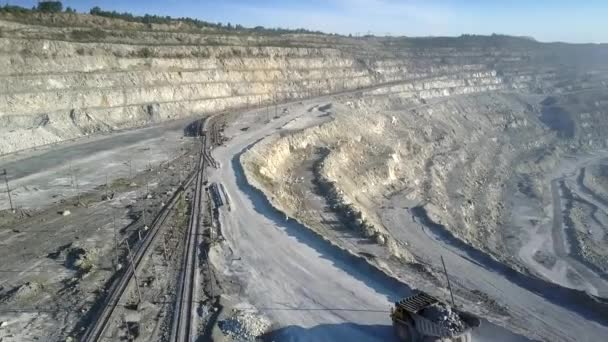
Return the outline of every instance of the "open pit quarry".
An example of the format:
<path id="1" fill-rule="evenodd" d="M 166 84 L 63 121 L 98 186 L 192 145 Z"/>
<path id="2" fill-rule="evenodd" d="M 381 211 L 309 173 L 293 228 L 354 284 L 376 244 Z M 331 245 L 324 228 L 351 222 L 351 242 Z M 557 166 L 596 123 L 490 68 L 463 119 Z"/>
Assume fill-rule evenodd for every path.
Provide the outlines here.
<path id="1" fill-rule="evenodd" d="M 603 341 L 608 332 L 608 46 L 539 43 L 531 39 L 505 36 L 464 36 L 457 38 L 352 38 L 334 35 L 198 28 L 187 23 L 149 24 L 82 14 L 0 13 L 0 168 L 7 190 L 0 194 L 0 341 L 149 341 L 188 340 L 240 341 L 245 340 L 332 341 L 346 338 L 358 341 L 394 341 L 389 313 L 393 303 L 418 288 L 450 303 L 443 264 L 444 259 L 457 307 L 482 318 L 482 325 L 473 332 L 473 341 Z"/>

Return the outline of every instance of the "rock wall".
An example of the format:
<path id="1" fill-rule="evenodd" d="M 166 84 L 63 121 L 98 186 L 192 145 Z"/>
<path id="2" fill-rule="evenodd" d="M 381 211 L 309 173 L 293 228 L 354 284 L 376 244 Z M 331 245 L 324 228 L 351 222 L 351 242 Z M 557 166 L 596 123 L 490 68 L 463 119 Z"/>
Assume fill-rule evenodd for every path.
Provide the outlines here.
<path id="1" fill-rule="evenodd" d="M 297 166 L 310 150 L 321 149 L 325 150 L 318 178 L 334 187 L 340 202 L 348 205 L 349 209 L 370 224 L 365 235 L 382 237 L 380 241 L 392 241 L 376 213 L 383 200 L 397 192 L 406 192 L 411 199 L 419 201 L 430 219 L 446 228 L 459 239 L 514 265 L 519 265 L 516 255 L 511 254 L 509 248 L 509 201 L 504 199 L 514 179 L 528 178 L 530 184 L 539 184 L 551 166 L 545 164 L 554 162 L 564 150 L 586 150 L 604 146 L 605 136 L 600 130 L 607 122 L 601 106 L 601 90 L 574 91 L 567 93 L 547 85 L 548 92 L 564 93 L 555 99 L 531 92 L 530 84 L 509 82 L 493 71 L 474 71 L 401 82 L 344 96 L 331 105 L 335 121 L 279 138 L 270 143 L 257 145 L 244 156 L 250 164 L 257 165 L 258 174 L 273 195 L 288 194 L 290 186 L 282 180 L 296 178 Z M 572 125 L 572 136 L 563 135 L 543 117 L 541 109 L 549 104 L 563 109 L 559 115 L 567 115 Z M 283 205 L 288 207 L 292 200 L 286 200 Z"/>
<path id="2" fill-rule="evenodd" d="M 334 103 L 335 121 L 288 136 L 279 138 L 275 142 L 254 147 L 247 159 L 251 160 L 258 156 L 259 173 L 271 187 L 284 187 L 282 180 L 292 178 L 290 166 L 298 152 L 317 146 L 330 151 L 322 162 L 321 176 L 340 190 L 343 202 L 352 204 L 374 228 L 373 234 L 381 234 L 389 241 L 375 212 L 382 199 L 396 191 L 408 191 L 411 198 L 422 200 L 430 217 L 438 223 L 445 225 L 460 238 L 479 247 L 497 252 L 502 249 L 500 236 L 497 231 L 505 214 L 502 205 L 502 185 L 511 175 L 511 170 L 518 157 L 530 150 L 547 144 L 554 138 L 532 114 L 516 95 L 484 93 L 490 90 L 506 87 L 488 74 L 494 85 L 471 86 L 478 78 L 447 82 L 443 79 L 371 90 L 360 97 L 348 98 L 339 103 Z M 438 92 L 429 91 L 438 86 Z"/>
<path id="3" fill-rule="evenodd" d="M 312 96 L 389 84 L 394 86 L 376 90 L 378 96 L 388 92 L 421 99 L 494 90 L 543 91 L 565 89 L 573 90 L 572 84 L 590 88 L 604 81 L 605 71 L 598 69 L 593 73 L 580 73 L 581 82 L 562 84 L 562 76 L 578 66 L 574 62 L 566 68 L 559 64 L 567 57 L 554 57 L 556 50 L 570 49 L 502 38 L 491 44 L 484 43 L 486 39 L 435 39 L 357 38 L 310 34 L 272 34 L 249 31 L 220 31 L 208 28 L 200 29 L 181 23 L 166 25 L 147 25 L 78 14 L 33 14 L 18 16 L 4 13 L 0 19 L 0 64 L 4 66 L 0 73 L 0 154 L 70 139 L 97 132 L 145 125 L 166 120 L 299 99 Z"/>

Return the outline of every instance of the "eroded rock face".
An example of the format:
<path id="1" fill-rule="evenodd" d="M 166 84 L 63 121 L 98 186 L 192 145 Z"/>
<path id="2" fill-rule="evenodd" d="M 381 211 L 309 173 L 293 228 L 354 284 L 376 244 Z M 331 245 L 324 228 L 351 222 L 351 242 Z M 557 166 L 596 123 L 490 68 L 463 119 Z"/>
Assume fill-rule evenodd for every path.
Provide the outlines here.
<path id="1" fill-rule="evenodd" d="M 537 125 L 526 125 L 526 110 L 509 95 L 480 95 L 438 99 L 428 106 L 401 94 L 378 96 L 373 95 L 359 99 L 349 99 L 335 105 L 336 120 L 277 140 L 272 144 L 262 145 L 252 150 L 251 157 L 262 156 L 266 158 L 257 160 L 262 175 L 271 183 L 290 178 L 292 156 L 299 151 L 314 146 L 326 148 L 328 152 L 319 167 L 319 177 L 335 188 L 333 197 L 339 197 L 338 203 L 363 217 L 373 230 L 370 234 L 379 234 L 383 240 L 388 239 L 375 212 L 376 204 L 395 191 L 409 190 L 411 197 L 425 199 L 428 214 L 440 223 L 447 223 L 462 239 L 490 243 L 494 238 L 494 230 L 502 214 L 499 207 L 501 185 L 509 175 L 508 165 L 527 147 L 543 142 L 543 129 Z M 528 141 L 517 140 L 518 147 L 504 131 L 513 130 L 511 123 L 519 123 L 517 136 L 526 136 Z M 457 203 L 451 203 L 452 198 L 462 198 Z M 486 228 L 480 232 L 479 226 Z"/>
<path id="2" fill-rule="evenodd" d="M 258 145 L 244 156 L 244 161 L 258 170 L 267 187 L 287 210 L 298 196 L 291 196 L 293 186 L 282 180 L 294 178 L 303 159 L 311 158 L 309 150 L 324 149 L 316 177 L 330 188 L 325 194 L 329 202 L 354 220 L 367 236 L 378 236 L 377 243 L 392 245 L 391 238 L 383 228 L 377 213 L 379 203 L 394 193 L 407 192 L 409 197 L 421 203 L 420 210 L 428 220 L 441 225 L 459 239 L 508 262 L 518 263 L 507 247 L 510 207 L 505 197 L 517 184 L 514 179 L 525 179 L 525 192 L 542 202 L 545 191 L 541 181 L 547 172 L 554 168 L 559 157 L 566 150 L 588 150 L 592 145 L 588 141 L 602 141 L 602 133 L 589 132 L 584 123 L 595 120 L 601 121 L 599 112 L 593 116 L 573 110 L 569 113 L 574 136 L 566 136 L 546 125 L 541 119 L 540 107 L 535 108 L 545 97 L 494 91 L 478 88 L 474 94 L 445 96 L 422 100 L 414 85 L 403 85 L 397 90 L 393 87 L 375 89 L 355 96 L 346 96 L 333 103 L 334 121 Z M 291 210 L 294 215 L 306 210 Z M 400 245 L 395 251 L 408 248 Z"/>
<path id="3" fill-rule="evenodd" d="M 588 47 L 565 47 L 541 44 L 513 38 L 434 40 L 415 40 L 384 38 L 355 39 L 325 35 L 279 35 L 247 34 L 237 35 L 211 29 L 198 30 L 184 23 L 148 26 L 86 15 L 62 14 L 49 15 L 37 14 L 21 17 L 4 14 L 0 19 L 0 62 L 5 67 L 0 73 L 0 123 L 0 154 L 77 137 L 97 132 L 144 125 L 194 114 L 203 114 L 367 87 L 393 82 L 393 86 L 376 90 L 373 95 L 399 94 L 403 98 L 428 99 L 483 91 L 510 90 L 544 92 L 548 90 L 567 91 L 597 85 L 605 75 L 601 72 L 574 75 L 579 80 L 567 84 L 563 83 L 564 63 L 596 63 L 606 53 L 599 47 L 587 54 Z"/>

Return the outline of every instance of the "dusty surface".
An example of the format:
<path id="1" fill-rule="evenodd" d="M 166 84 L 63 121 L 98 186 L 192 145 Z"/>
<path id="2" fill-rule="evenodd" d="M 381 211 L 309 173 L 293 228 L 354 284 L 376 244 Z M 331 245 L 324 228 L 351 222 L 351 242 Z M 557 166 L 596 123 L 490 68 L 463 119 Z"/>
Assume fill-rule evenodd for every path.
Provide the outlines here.
<path id="1" fill-rule="evenodd" d="M 392 340 L 388 313 L 393 301 L 417 287 L 445 300 L 448 295 L 439 259 L 445 257 L 459 305 L 487 319 L 474 337 L 479 340 L 518 340 L 523 338 L 489 322 L 536 339 L 552 341 L 597 341 L 606 337 L 608 179 L 604 160 L 607 146 L 606 45 L 541 44 L 531 40 L 505 36 L 444 38 L 351 38 L 318 34 L 272 34 L 193 28 L 187 24 L 147 25 L 85 15 L 2 15 L 0 19 L 0 62 L 7 66 L 0 74 L 0 168 L 6 168 L 16 211 L 11 213 L 7 193 L 0 194 L 0 233 L 5 269 L 0 270 L 0 339 L 4 341 L 77 337 L 127 258 L 125 240 L 135 244 L 146 225 L 192 167 L 191 117 L 227 111 L 226 142 L 213 152 L 220 166 L 209 174 L 226 200 L 212 220 L 219 232 L 209 229 L 200 253 L 202 301 L 197 312 L 202 318 L 201 339 L 228 340 L 261 336 L 289 340 Z M 162 339 L 166 334 L 184 216 L 184 204 L 171 217 L 173 234 L 146 259 L 141 288 L 132 288 L 110 327 L 109 338 Z M 141 292 L 145 302 L 134 308 L 133 299 Z M 168 259 L 167 249 L 178 252 Z M 206 247 L 213 265 L 207 264 Z"/>
<path id="2" fill-rule="evenodd" d="M 18 208 L 15 213 L 5 210 L 1 212 L 2 258 L 4 262 L 0 282 L 0 321 L 6 322 L 0 333 L 3 341 L 22 341 L 45 337 L 51 340 L 64 340 L 69 336 L 78 336 L 81 326 L 86 325 L 106 287 L 113 281 L 116 267 L 123 268 L 128 266 L 127 240 L 132 248 L 136 248 L 140 234 L 146 234 L 145 226 L 150 225 L 155 214 L 168 200 L 182 178 L 189 173 L 191 165 L 190 151 L 193 145 L 192 138 L 184 137 L 183 129 L 189 121 L 155 128 L 96 138 L 94 142 L 83 141 L 53 149 L 25 152 L 5 164 L 11 170 L 9 184 L 17 186 L 12 192 L 14 203 Z M 131 328 L 137 325 L 140 336 L 162 336 L 164 317 L 174 280 L 170 267 L 182 256 L 177 253 L 165 256 L 163 249 L 157 249 L 147 262 L 147 272 L 141 275 L 145 287 L 142 291 L 146 303 L 139 312 L 123 312 Z M 180 209 L 170 218 L 166 242 L 167 250 L 178 250 L 180 235 L 186 203 L 182 203 Z M 127 325 L 121 320 L 114 331 L 108 331 L 108 336 L 126 336 L 135 332 L 127 330 Z M 78 188 L 69 183 L 71 167 L 78 176 Z M 132 172 L 122 163 L 125 157 L 133 161 Z M 132 304 L 136 291 L 132 289 L 131 302 L 125 298 L 125 306 Z M 8 206 L 8 201 L 3 197 L 2 206 Z M 150 323 L 139 325 L 142 320 Z M 67 166 L 65 160 L 73 161 Z M 170 144 L 164 148 L 162 142 Z"/>
<path id="3" fill-rule="evenodd" d="M 306 329 L 321 324 L 336 325 L 336 330 L 329 329 L 321 335 L 308 335 L 328 339 L 349 336 L 360 339 L 386 339 L 387 335 L 379 335 L 365 329 L 365 325 L 387 324 L 390 301 L 396 298 L 396 292 L 406 292 L 407 288 L 399 283 L 374 280 L 350 262 L 348 257 L 335 251 L 331 245 L 315 236 L 293 220 L 285 220 L 285 216 L 273 210 L 261 193 L 247 184 L 239 160 L 241 151 L 253 142 L 288 121 L 289 117 L 283 117 L 259 129 L 249 128 L 244 134 L 236 130 L 226 133 L 230 139 L 226 147 L 219 148 L 213 153 L 223 166 L 209 178 L 222 181 L 230 197 L 232 211 L 222 215 L 222 231 L 227 243 L 211 256 L 217 268 L 225 270 L 225 275 L 237 278 L 242 285 L 239 295 L 249 301 L 280 327 L 296 325 Z M 304 105 L 291 111 L 305 112 Z M 343 296 L 344 293 L 357 293 L 357 296 Z M 351 322 L 342 329 L 340 323 Z M 302 338 L 307 335 L 297 334 Z"/>
<path id="4" fill-rule="evenodd" d="M 551 191 L 550 199 L 545 208 L 537 208 L 538 205 L 520 193 L 517 203 L 514 207 L 513 216 L 516 223 L 523 227 L 528 237 L 519 252 L 520 257 L 539 273 L 557 283 L 568 287 L 580 289 L 599 296 L 608 297 L 608 285 L 605 274 L 606 270 L 598 265 L 604 265 L 602 247 L 605 227 L 597 221 L 597 217 L 605 213 L 606 207 L 594 199 L 594 194 L 584 190 L 580 175 L 587 165 L 592 165 L 606 158 L 606 151 L 600 151 L 590 155 L 565 156 L 548 178 L 547 186 Z M 583 238 L 595 247 L 588 252 L 581 252 L 587 248 L 581 247 Z M 596 261 L 590 263 L 587 258 Z M 595 227 L 595 235 L 592 234 Z"/>
<path id="5" fill-rule="evenodd" d="M 388 313 L 393 301 L 409 293 L 409 287 L 379 271 L 364 259 L 339 248 L 286 215 L 275 210 L 261 193 L 247 182 L 240 163 L 241 156 L 253 143 L 289 122 L 296 116 L 302 116 L 304 126 L 311 123 L 311 116 L 322 122 L 326 119 L 306 110 L 316 102 L 291 107 L 288 115 L 283 116 L 260 128 L 254 112 L 247 113 L 226 131 L 229 141 L 213 153 L 223 166 L 211 178 L 223 182 L 231 201 L 231 211 L 222 212 L 222 230 L 225 241 L 211 256 L 216 267 L 224 270 L 224 276 L 234 279 L 238 284 L 233 293 L 227 292 L 233 302 L 246 301 L 274 322 L 272 336 L 288 340 L 333 340 L 341 338 L 349 338 L 371 340 L 390 340 L 394 338 Z M 487 328 L 479 332 L 482 337 L 497 336 L 517 337 L 487 322 Z M 286 128 L 293 127 L 291 122 Z"/>
<path id="6" fill-rule="evenodd" d="M 92 137 L 90 142 L 86 140 L 53 148 L 43 148 L 37 151 L 29 151 L 2 157 L 2 167 L 7 170 L 13 203 L 16 208 L 33 209 L 40 208 L 59 203 L 67 198 L 74 197 L 77 192 L 87 192 L 101 185 L 110 184 L 118 178 L 129 178 L 145 170 L 155 168 L 181 154 L 191 145 L 191 139 L 184 136 L 184 128 L 195 118 L 169 123 L 171 124 L 110 135 Z M 9 209 L 8 195 L 4 191 L 0 198 L 0 210 Z M 156 176 L 152 176 L 147 183 L 157 181 Z"/>
<path id="7" fill-rule="evenodd" d="M 531 119 L 522 98 L 511 94 L 452 98 L 400 110 L 374 112 L 381 99 L 375 99 L 375 104 L 361 100 L 363 106 L 351 105 L 358 100 L 347 98 L 331 102 L 334 120 L 306 130 L 272 136 L 255 145 L 241 157 L 251 177 L 265 191 L 273 204 L 307 224 L 314 230 L 342 247 L 371 258 L 372 262 L 406 279 L 408 284 L 423 288 L 429 287 L 422 272 L 417 279 L 411 279 L 411 274 L 400 272 L 394 257 L 407 264 L 413 259 L 427 265 L 427 281 L 436 285 L 440 256 L 444 256 L 453 275 L 458 294 L 468 310 L 485 314 L 493 320 L 525 332 L 531 337 L 549 340 L 593 340 L 607 333 L 600 313 L 578 301 L 578 293 L 565 291 L 528 275 L 527 266 L 537 260 L 505 256 L 502 251 L 514 247 L 492 231 L 498 230 L 505 234 L 500 222 L 510 221 L 500 213 L 511 213 L 510 209 L 500 210 L 504 197 L 486 190 L 508 182 L 512 174 L 504 167 L 497 171 L 490 165 L 513 162 L 526 154 L 521 149 L 523 139 L 530 139 L 529 153 L 536 154 L 536 146 L 550 143 L 555 140 Z M 446 108 L 459 108 L 460 116 L 453 118 L 481 125 L 488 119 L 487 127 L 467 136 L 465 141 L 454 144 L 453 139 L 461 139 L 441 127 L 423 128 L 429 115 L 444 115 Z M 596 294 L 594 284 L 602 289 L 604 285 L 602 277 L 595 273 L 579 275 L 590 270 L 566 254 L 549 253 L 547 259 L 555 258 L 570 267 L 569 278 L 579 278 L 579 283 L 569 282 L 561 285 L 577 288 L 582 284 L 589 284 L 590 293 Z M 455 204 L 463 208 L 472 207 L 471 216 L 466 211 L 461 214 L 469 228 L 451 224 L 442 227 L 441 222 L 449 222 L 444 212 L 434 209 L 441 205 L 451 213 Z M 480 111 L 479 102 L 469 102 L 473 100 L 491 104 L 492 111 L 503 106 L 511 106 L 507 113 L 513 117 L 506 126 L 501 116 L 494 119 Z M 353 210 L 374 224 L 384 238 L 380 239 L 361 227 L 361 223 L 348 218 Z M 462 240 L 488 251 L 521 270 L 521 274 L 485 254 L 462 244 Z M 328 180 L 337 185 L 338 191 L 319 193 L 318 181 Z M 419 133 L 435 140 L 430 146 L 415 142 Z M 510 130 L 511 138 L 490 133 L 491 127 Z M 315 108 L 307 114 L 319 117 L 319 122 L 326 121 L 324 112 Z M 427 148 L 433 157 L 432 164 L 419 161 Z M 553 220 L 548 219 L 549 228 L 542 237 L 552 239 Z M 346 215 L 348 219 L 340 225 L 326 224 Z M 452 200 L 451 191 L 455 191 L 457 202 L 441 202 L 445 195 Z M 332 205 L 336 192 L 347 197 Z M 548 181 L 558 177 L 568 167 L 561 167 Z M 392 241 L 402 254 L 390 253 L 394 249 L 388 241 Z M 400 131 L 402 125 L 415 126 L 404 133 Z M 320 158 L 324 163 L 315 171 L 314 165 Z M 558 224 L 556 230 L 562 235 L 566 228 Z M 475 158 L 467 162 L 457 161 L 460 153 L 462 159 Z M 487 164 L 483 159 L 492 157 L 493 164 Z M 529 166 L 524 165 L 523 171 L 530 175 Z M 499 154 L 487 154 L 491 147 Z M 427 115 L 407 118 L 421 112 Z M 552 170 L 549 166 L 544 169 L 551 176 Z M 531 251 L 525 245 L 522 254 Z M 559 277 L 547 279 L 559 283 Z M 492 221 L 497 217 L 505 221 Z M 447 174 L 450 182 L 441 174 Z"/>

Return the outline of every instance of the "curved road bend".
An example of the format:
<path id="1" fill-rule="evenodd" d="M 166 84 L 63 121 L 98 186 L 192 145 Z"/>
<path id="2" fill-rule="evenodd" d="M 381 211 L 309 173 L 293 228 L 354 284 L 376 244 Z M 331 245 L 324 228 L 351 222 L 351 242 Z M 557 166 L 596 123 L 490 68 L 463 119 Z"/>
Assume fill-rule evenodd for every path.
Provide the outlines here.
<path id="1" fill-rule="evenodd" d="M 443 256 L 450 272 L 453 285 L 471 289 L 477 289 L 485 293 L 507 307 L 513 316 L 513 323 L 529 331 L 538 333 L 538 338 L 544 337 L 550 341 L 603 341 L 608 334 L 608 326 L 604 325 L 607 319 L 594 314 L 590 308 L 582 308 L 584 313 L 578 313 L 568 308 L 573 302 L 561 297 L 562 293 L 545 285 L 541 282 L 512 271 L 495 261 L 484 257 L 471 248 L 467 249 L 455 243 L 440 231 L 413 221 L 411 212 L 402 208 L 404 204 L 414 207 L 417 203 L 407 203 L 405 199 L 397 196 L 384 205 L 389 208 L 380 214 L 384 224 L 394 236 L 403 242 L 407 242 L 412 252 L 416 255 L 423 256 L 431 260 L 438 260 Z"/>
<path id="2" fill-rule="evenodd" d="M 306 106 L 292 107 L 292 113 L 261 127 L 248 127 L 245 133 L 234 126 L 225 130 L 231 140 L 225 145 L 217 148 L 212 152 L 224 167 L 210 172 L 210 181 L 222 182 L 231 199 L 231 212 L 222 212 L 222 230 L 227 243 L 222 247 L 223 255 L 216 250 L 211 256 L 213 262 L 228 275 L 237 277 L 242 287 L 240 296 L 268 316 L 278 325 L 277 337 L 283 340 L 334 341 L 346 338 L 356 341 L 390 341 L 394 339 L 389 316 L 389 310 L 395 300 L 407 295 L 410 291 L 408 287 L 390 278 L 355 257 L 342 252 L 294 221 L 275 211 L 262 194 L 248 185 L 239 161 L 240 155 L 261 138 L 272 133 L 298 114 L 306 115 Z M 500 328 L 488 323 L 480 331 L 478 340 L 512 341 L 521 339 Z M 327 103 L 318 99 L 316 103 Z"/>

